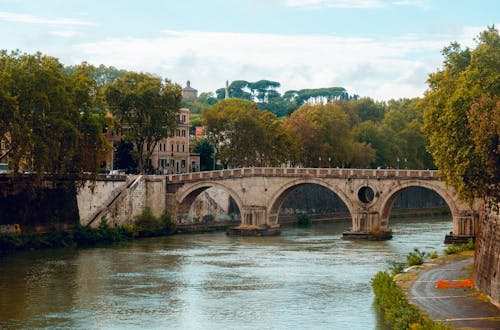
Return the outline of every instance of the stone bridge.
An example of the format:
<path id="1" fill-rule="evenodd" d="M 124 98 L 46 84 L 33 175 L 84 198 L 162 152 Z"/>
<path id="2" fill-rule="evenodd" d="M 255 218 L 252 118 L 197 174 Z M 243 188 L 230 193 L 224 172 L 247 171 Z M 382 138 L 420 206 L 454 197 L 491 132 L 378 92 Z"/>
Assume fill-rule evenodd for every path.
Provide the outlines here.
<path id="1" fill-rule="evenodd" d="M 216 171 L 173 175 L 166 176 L 166 207 L 180 222 L 187 217 L 192 203 L 201 192 L 212 187 L 226 191 L 234 200 L 240 210 L 242 226 L 269 228 L 278 227 L 278 216 L 281 205 L 291 191 L 302 184 L 315 184 L 320 185 L 332 191 L 345 203 L 352 217 L 352 226 L 351 233 L 360 236 L 390 232 L 389 219 L 392 206 L 401 191 L 406 188 L 416 186 L 432 190 L 442 197 L 449 207 L 453 220 L 453 236 L 462 237 L 470 237 L 476 235 L 478 215 L 471 207 L 459 200 L 454 190 L 438 179 L 438 171 L 424 170 L 412 170 L 307 168 L 241 168 Z"/>

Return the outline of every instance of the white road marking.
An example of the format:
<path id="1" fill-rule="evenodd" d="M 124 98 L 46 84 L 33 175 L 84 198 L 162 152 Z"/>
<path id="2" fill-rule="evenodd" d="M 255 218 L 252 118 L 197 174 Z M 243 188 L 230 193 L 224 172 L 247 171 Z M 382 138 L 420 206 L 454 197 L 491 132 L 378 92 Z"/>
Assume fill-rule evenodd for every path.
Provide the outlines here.
<path id="1" fill-rule="evenodd" d="M 500 321 L 500 316 L 496 317 L 484 317 L 466 318 L 458 318 L 444 319 L 439 320 L 441 321 L 467 321 L 484 320 L 491 320 L 495 321 L 496 320 Z"/>
<path id="2" fill-rule="evenodd" d="M 437 296 L 419 297 L 412 297 L 408 298 L 411 300 L 428 299 L 444 299 L 455 298 L 472 297 L 469 295 L 459 295 L 461 296 L 455 295 L 457 296 Z"/>

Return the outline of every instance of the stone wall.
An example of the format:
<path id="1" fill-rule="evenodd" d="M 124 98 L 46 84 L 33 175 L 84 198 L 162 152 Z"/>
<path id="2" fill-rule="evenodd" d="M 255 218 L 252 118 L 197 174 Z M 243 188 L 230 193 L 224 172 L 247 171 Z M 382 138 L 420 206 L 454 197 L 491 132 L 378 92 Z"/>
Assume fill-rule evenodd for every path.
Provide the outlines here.
<path id="1" fill-rule="evenodd" d="M 498 307 L 500 307 L 500 214 L 491 208 L 485 207 L 480 218 L 480 231 L 477 238 L 477 242 L 474 271 L 474 281 L 477 287 L 484 293 L 489 296 L 490 300 Z"/>
<path id="2" fill-rule="evenodd" d="M 94 184 L 90 183 L 86 184 L 78 190 L 77 195 L 78 212 L 80 217 L 80 224 L 85 225 L 91 221 L 98 211 L 108 203 L 110 203 L 120 190 L 125 188 L 127 184 L 126 176 L 119 181 L 117 180 L 103 180 L 95 182 Z"/>
<path id="3" fill-rule="evenodd" d="M 122 179 L 116 180 L 111 180 L 97 181 L 93 189 L 87 186 L 78 191 L 77 198 L 80 217 L 80 223 L 85 226 L 89 225 L 93 227 L 98 226 L 102 219 L 106 218 L 109 223 L 114 226 L 118 225 L 131 224 L 136 216 L 140 214 L 146 206 L 150 207 L 155 215 L 158 216 L 164 211 L 165 207 L 166 182 L 164 177 L 132 176 L 127 176 Z"/>
<path id="4" fill-rule="evenodd" d="M 8 226 L 4 228 L 13 228 L 15 224 L 23 232 L 47 232 L 53 230 L 65 228 L 70 228 L 78 223 L 79 217 L 76 196 L 76 191 L 74 183 L 68 181 L 52 182 L 45 182 L 41 186 L 33 185 L 31 178 L 27 177 L 19 179 L 12 179 L 5 176 L 0 179 L 0 226 Z"/>
<path id="5" fill-rule="evenodd" d="M 229 199 L 230 197 L 228 193 L 221 189 L 209 188 L 200 194 L 196 199 L 191 207 L 188 220 L 192 220 L 196 218 L 201 219 L 206 215 L 213 215 L 215 220 L 215 221 L 222 220 L 228 220 L 223 216 L 228 214 L 229 210 Z"/>

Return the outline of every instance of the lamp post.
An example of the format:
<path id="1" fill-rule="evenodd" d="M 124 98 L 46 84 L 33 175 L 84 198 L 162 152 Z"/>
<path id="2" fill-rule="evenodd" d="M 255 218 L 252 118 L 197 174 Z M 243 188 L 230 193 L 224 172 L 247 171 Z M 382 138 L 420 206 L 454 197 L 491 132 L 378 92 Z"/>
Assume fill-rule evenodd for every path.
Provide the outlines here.
<path id="1" fill-rule="evenodd" d="M 331 167 L 331 157 L 328 157 L 329 167 L 330 169 Z"/>
<path id="2" fill-rule="evenodd" d="M 319 156 L 318 159 L 318 168 L 322 167 L 321 166 L 321 156 Z"/>
<path id="3" fill-rule="evenodd" d="M 213 159 L 213 169 L 215 172 L 216 168 L 216 150 L 214 146 Z"/>

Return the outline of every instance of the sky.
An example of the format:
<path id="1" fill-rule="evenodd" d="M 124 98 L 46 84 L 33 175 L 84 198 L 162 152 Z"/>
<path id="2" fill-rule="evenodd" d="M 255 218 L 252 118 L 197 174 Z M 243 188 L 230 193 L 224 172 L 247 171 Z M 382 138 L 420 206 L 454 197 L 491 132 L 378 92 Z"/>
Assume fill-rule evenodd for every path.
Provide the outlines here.
<path id="1" fill-rule="evenodd" d="M 97 66 L 101 64 L 127 70 L 152 73 L 185 86 L 188 79 L 199 92 L 212 92 L 224 86 L 226 81 L 240 80 L 255 81 L 264 79 L 281 82 L 280 91 L 340 86 L 346 88 L 349 93 L 384 100 L 422 96 L 427 87 L 427 76 L 442 66 L 441 50 L 454 40 L 465 46 L 475 48 L 475 37 L 489 25 L 500 26 L 500 0 L 231 0 L 0 0 L 0 49 L 19 50 L 26 53 L 40 52 L 58 58 L 64 65 L 74 65 L 85 61 Z"/>

